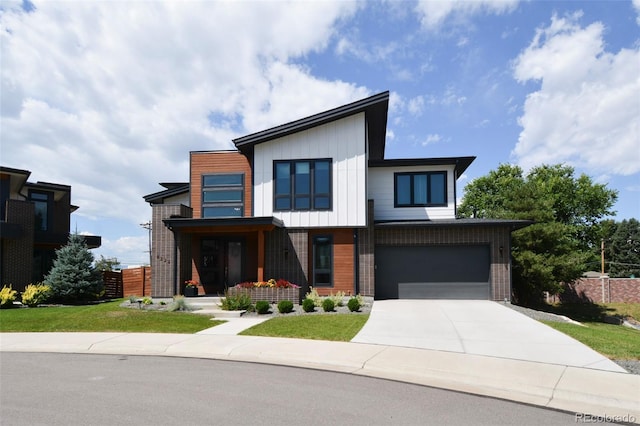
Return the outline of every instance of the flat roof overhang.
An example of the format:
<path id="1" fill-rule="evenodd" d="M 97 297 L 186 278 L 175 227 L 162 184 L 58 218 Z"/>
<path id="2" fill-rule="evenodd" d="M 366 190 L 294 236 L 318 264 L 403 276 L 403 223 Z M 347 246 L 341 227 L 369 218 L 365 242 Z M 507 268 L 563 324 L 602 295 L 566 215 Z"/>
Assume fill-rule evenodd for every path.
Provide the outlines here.
<path id="1" fill-rule="evenodd" d="M 179 231 L 185 233 L 193 233 L 216 232 L 224 233 L 243 232 L 250 232 L 262 230 L 269 231 L 277 227 L 280 228 L 284 227 L 284 223 L 280 219 L 270 216 L 265 217 L 251 217 L 229 218 L 203 218 L 199 219 L 187 218 L 171 218 L 163 220 L 164 224 L 173 231 Z"/>
<path id="2" fill-rule="evenodd" d="M 533 221 L 525 220 L 484 219 L 443 219 L 441 220 L 429 220 L 377 221 L 373 223 L 376 228 L 385 228 L 402 227 L 407 228 L 416 227 L 449 227 L 506 227 L 513 231 L 524 228 L 533 224 Z"/>
<path id="3" fill-rule="evenodd" d="M 368 165 L 370 167 L 395 167 L 418 166 L 429 166 L 452 165 L 454 166 L 458 177 L 467 169 L 476 158 L 475 156 L 467 156 L 465 157 L 452 157 L 430 158 L 391 159 L 375 160 L 369 160 Z"/>

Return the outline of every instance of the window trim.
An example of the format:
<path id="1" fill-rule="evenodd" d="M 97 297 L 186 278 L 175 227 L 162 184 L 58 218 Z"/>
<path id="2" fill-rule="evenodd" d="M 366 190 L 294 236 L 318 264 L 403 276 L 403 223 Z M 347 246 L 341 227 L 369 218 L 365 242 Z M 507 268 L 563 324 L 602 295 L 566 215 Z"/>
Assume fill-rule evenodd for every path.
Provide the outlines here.
<path id="1" fill-rule="evenodd" d="M 312 257 L 311 261 L 312 269 L 312 286 L 322 288 L 334 288 L 334 242 L 333 235 L 329 234 L 319 234 L 317 235 L 313 235 L 312 240 Z M 330 278 L 328 283 L 318 283 L 316 280 L 317 269 L 316 268 L 316 255 L 317 239 L 324 238 L 328 239 L 328 244 L 330 252 L 329 257 L 329 264 L 328 273 Z M 325 269 L 321 269 L 322 272 L 326 274 Z"/>
<path id="2" fill-rule="evenodd" d="M 273 211 L 281 212 L 294 211 L 333 211 L 333 160 L 330 158 L 319 158 L 317 159 L 273 160 L 273 172 L 272 176 L 273 188 L 272 195 L 273 207 Z M 309 192 L 304 194 L 297 194 L 295 190 L 296 178 L 296 164 L 301 163 L 309 163 Z M 328 192 L 315 193 L 316 163 L 324 162 L 328 163 Z M 276 190 L 277 182 L 277 168 L 278 164 L 289 164 L 289 190 L 288 194 L 277 194 Z M 309 196 L 309 208 L 296 208 L 296 198 L 300 198 Z M 328 197 L 328 207 L 316 207 L 316 197 Z M 280 198 L 289 200 L 289 208 L 277 208 L 277 202 Z"/>
<path id="3" fill-rule="evenodd" d="M 216 218 L 239 217 L 245 217 L 245 173 L 241 172 L 225 172 L 223 173 L 206 173 L 201 175 L 201 189 L 200 193 L 201 199 L 201 218 Z M 217 192 L 219 191 L 240 191 L 240 201 L 213 201 L 205 202 L 205 192 Z M 240 208 L 240 216 L 211 216 L 205 215 L 205 208 L 214 208 L 216 207 L 229 207 L 233 208 L 238 207 Z M 207 185 L 205 185 L 206 178 L 212 176 L 229 176 L 227 175 L 240 176 L 241 178 L 239 184 Z"/>
<path id="4" fill-rule="evenodd" d="M 448 206 L 448 192 L 447 188 L 448 184 L 448 171 L 414 171 L 412 172 L 398 172 L 394 173 L 394 208 L 417 207 L 444 207 Z M 444 201 L 441 203 L 437 203 L 431 202 L 431 177 L 435 175 L 443 176 L 444 180 Z M 427 181 L 426 184 L 426 203 L 414 203 L 414 176 L 426 176 Z M 410 203 L 398 203 L 398 176 L 411 176 L 409 189 L 410 195 Z"/>

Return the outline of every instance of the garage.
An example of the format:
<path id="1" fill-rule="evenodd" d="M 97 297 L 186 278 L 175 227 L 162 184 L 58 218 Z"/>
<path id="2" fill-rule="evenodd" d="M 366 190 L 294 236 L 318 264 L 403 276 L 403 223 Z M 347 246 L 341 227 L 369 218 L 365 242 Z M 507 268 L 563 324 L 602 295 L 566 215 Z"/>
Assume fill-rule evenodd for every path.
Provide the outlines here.
<path id="1" fill-rule="evenodd" d="M 490 245 L 433 245 L 431 246 L 375 246 L 375 299 L 474 299 L 487 300 L 491 298 L 490 289 Z"/>

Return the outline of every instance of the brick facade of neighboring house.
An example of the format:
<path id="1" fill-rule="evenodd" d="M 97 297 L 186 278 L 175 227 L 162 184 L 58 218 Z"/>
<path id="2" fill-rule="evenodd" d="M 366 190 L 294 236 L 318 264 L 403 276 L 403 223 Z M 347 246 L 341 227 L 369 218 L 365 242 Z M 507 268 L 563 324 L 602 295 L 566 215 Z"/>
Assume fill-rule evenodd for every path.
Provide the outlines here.
<path id="1" fill-rule="evenodd" d="M 79 208 L 71 204 L 71 186 L 44 182 L 28 182 L 30 171 L 0 166 L 0 285 L 11 285 L 15 289 L 21 292 L 28 284 L 42 281 L 52 266 L 55 255 L 55 251 L 67 243 L 70 229 L 70 214 Z M 99 247 L 101 243 L 101 236 L 83 236 L 89 248 Z"/>
<path id="2" fill-rule="evenodd" d="M 546 298 L 549 303 L 565 302 L 581 302 L 604 303 L 640 303 L 640 278 L 610 278 L 605 276 L 604 278 L 582 278 L 571 284 L 565 285 L 562 295 Z"/>
<path id="3" fill-rule="evenodd" d="M 284 278 L 307 289 L 312 286 L 322 295 L 339 292 L 384 298 L 408 297 L 467 298 L 502 300 L 511 298 L 510 232 L 530 224 L 525 221 L 456 219 L 456 182 L 476 157 L 384 159 L 389 93 L 385 92 L 343 106 L 233 140 L 236 151 L 191 151 L 189 182 L 161 184 L 166 189 L 143 197 L 153 208 L 152 261 L 152 296 L 167 296 L 181 293 L 184 280 L 199 281 L 199 294 L 219 294 L 239 282 Z"/>

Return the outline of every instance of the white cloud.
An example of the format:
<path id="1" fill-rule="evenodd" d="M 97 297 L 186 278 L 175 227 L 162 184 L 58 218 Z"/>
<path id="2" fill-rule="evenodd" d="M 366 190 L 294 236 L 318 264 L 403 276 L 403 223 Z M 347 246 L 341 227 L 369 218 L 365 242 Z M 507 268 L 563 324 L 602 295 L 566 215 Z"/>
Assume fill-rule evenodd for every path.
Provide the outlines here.
<path id="1" fill-rule="evenodd" d="M 326 48 L 340 21 L 353 15 L 359 6 L 354 2 L 260 2 L 252 4 L 227 2 L 35 2 L 35 9 L 28 14 L 17 7 L 4 7 L 0 15 L 2 68 L 1 73 L 2 106 L 1 115 L 3 166 L 32 170 L 31 179 L 72 185 L 72 202 L 81 207 L 76 215 L 94 219 L 108 217 L 124 219 L 136 224 L 147 219 L 150 209 L 141 196 L 159 190 L 158 181 L 185 181 L 188 177 L 188 151 L 230 148 L 232 138 L 368 96 L 369 90 L 346 82 L 315 79 L 307 68 L 295 64 L 297 58 Z"/>
<path id="2" fill-rule="evenodd" d="M 437 29 L 445 23 L 448 19 L 455 18 L 463 20 L 475 14 L 481 13 L 498 15 L 511 12 L 517 7 L 519 0 L 468 0 L 464 1 L 448 0 L 419 0 L 415 9 L 420 18 L 421 23 L 424 28 L 431 30 Z"/>
<path id="3" fill-rule="evenodd" d="M 419 116 L 422 114 L 424 107 L 424 98 L 421 96 L 417 96 L 417 97 L 410 99 L 408 103 L 408 110 L 411 114 L 415 116 Z"/>
<path id="4" fill-rule="evenodd" d="M 640 48 L 622 49 L 618 53 L 606 52 L 603 38 L 604 26 L 597 22 L 582 28 L 577 22 L 581 14 L 563 18 L 553 16 L 549 26 L 538 29 L 532 42 L 515 60 L 513 70 L 514 76 L 519 82 L 540 81 L 540 89 L 527 96 L 519 123 L 522 127 L 518 142 L 512 154 L 525 169 L 544 163 L 554 163 L 565 162 L 585 169 L 592 173 L 606 173 L 622 175 L 629 175 L 640 172 L 639 126 L 640 108 L 640 75 L 637 70 L 640 59 Z"/>
<path id="5" fill-rule="evenodd" d="M 638 15 L 636 18 L 636 22 L 640 25 L 640 0 L 632 0 L 632 4 Z"/>
<path id="6" fill-rule="evenodd" d="M 442 136 L 438 134 L 428 134 L 423 142 L 422 141 L 422 146 L 426 146 L 435 143 L 439 142 L 442 140 Z"/>

